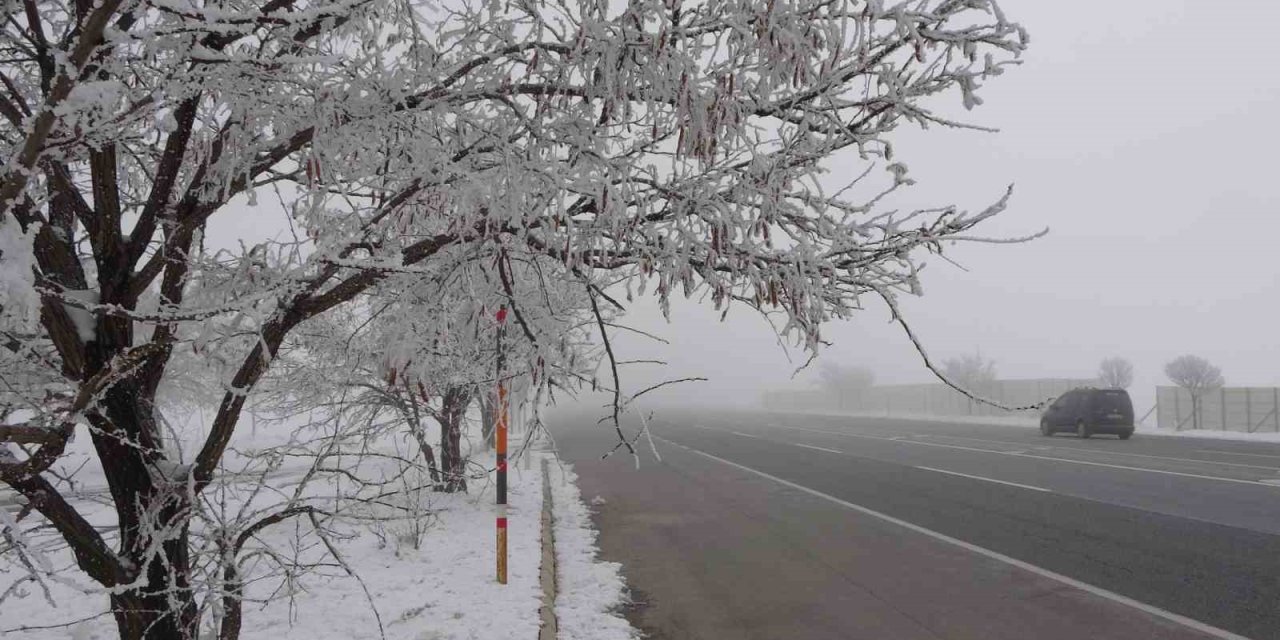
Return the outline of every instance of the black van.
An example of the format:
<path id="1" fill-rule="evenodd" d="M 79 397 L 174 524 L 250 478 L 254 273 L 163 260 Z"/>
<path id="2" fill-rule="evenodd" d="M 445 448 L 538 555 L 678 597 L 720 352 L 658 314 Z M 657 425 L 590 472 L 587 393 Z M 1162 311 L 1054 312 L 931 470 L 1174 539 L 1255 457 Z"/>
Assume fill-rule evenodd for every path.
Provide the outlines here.
<path id="1" fill-rule="evenodd" d="M 1055 400 L 1045 411 L 1041 419 L 1040 428 L 1042 435 L 1049 436 L 1062 431 L 1075 433 L 1079 438 L 1087 438 L 1094 434 L 1106 433 L 1118 435 L 1121 440 L 1128 440 L 1134 432 L 1134 411 L 1130 395 L 1123 389 L 1078 388 L 1067 392 Z"/>

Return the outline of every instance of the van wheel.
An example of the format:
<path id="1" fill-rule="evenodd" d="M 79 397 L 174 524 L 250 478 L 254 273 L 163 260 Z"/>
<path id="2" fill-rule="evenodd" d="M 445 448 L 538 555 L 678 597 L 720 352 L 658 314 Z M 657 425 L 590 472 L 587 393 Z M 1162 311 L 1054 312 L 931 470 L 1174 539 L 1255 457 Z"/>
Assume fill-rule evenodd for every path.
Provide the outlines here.
<path id="1" fill-rule="evenodd" d="M 1046 419 L 1042 419 L 1040 422 L 1040 426 L 1039 429 L 1042 436 L 1052 436 L 1053 432 Z"/>
<path id="2" fill-rule="evenodd" d="M 1084 421 L 1079 421 L 1077 424 L 1076 433 L 1079 438 L 1084 439 L 1089 438 L 1092 434 L 1090 430 Z"/>
<path id="3" fill-rule="evenodd" d="M 1132 436 L 1133 432 L 1131 431 L 1125 431 L 1118 434 L 1121 440 L 1128 440 Z"/>

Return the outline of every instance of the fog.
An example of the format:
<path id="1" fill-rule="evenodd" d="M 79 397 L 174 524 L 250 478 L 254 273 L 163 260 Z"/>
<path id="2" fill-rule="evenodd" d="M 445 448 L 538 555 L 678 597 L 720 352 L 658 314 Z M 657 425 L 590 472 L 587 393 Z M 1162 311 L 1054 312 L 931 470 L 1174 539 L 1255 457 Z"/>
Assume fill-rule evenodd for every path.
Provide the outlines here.
<path id="1" fill-rule="evenodd" d="M 980 227 L 983 236 L 1018 237 L 1048 229 L 1048 235 L 1024 244 L 967 244 L 947 247 L 947 261 L 929 255 L 923 275 L 924 296 L 901 298 L 908 319 L 936 360 L 976 351 L 995 361 L 1000 378 L 1089 378 L 1104 357 L 1123 356 L 1135 364 L 1134 400 L 1140 415 L 1154 404 L 1154 386 L 1167 384 L 1162 365 L 1183 352 L 1201 355 L 1221 367 L 1228 385 L 1280 386 L 1280 345 L 1269 339 L 1280 294 L 1280 265 L 1271 246 L 1280 233 L 1274 173 L 1280 140 L 1280 76 L 1274 72 L 1280 49 L 1269 28 L 1280 16 L 1280 6 L 1251 0 L 1140 2 L 1004 0 L 1005 13 L 1026 26 L 1033 40 L 1021 66 L 987 82 L 979 93 L 985 104 L 967 113 L 956 96 L 930 106 L 960 121 L 999 129 L 998 133 L 904 126 L 895 133 L 896 159 L 907 163 L 917 184 L 891 204 L 900 209 L 951 204 L 970 211 L 984 208 L 1014 184 L 1010 209 Z M 614 336 L 620 359 L 659 359 L 669 365 L 624 367 L 623 391 L 633 393 L 664 379 L 701 376 L 707 381 L 667 387 L 646 397 L 646 404 L 661 402 L 755 406 L 764 390 L 812 388 L 821 362 L 869 367 L 884 384 L 931 381 L 930 373 L 882 304 L 868 298 L 865 313 L 824 327 L 826 346 L 808 372 L 795 373 L 809 354 L 779 340 L 767 323 L 744 306 L 733 307 L 724 323 L 708 302 L 673 300 L 670 323 L 662 317 L 653 298 L 641 298 L 630 305 L 626 324 L 665 338 L 666 346 L 625 332 Z M 211 228 L 207 242 L 228 249 L 287 232 L 243 207 L 241 227 Z M 839 186 L 866 166 L 854 156 L 829 165 L 828 184 Z"/>
<path id="2" fill-rule="evenodd" d="M 1271 27 L 1280 17 L 1280 6 L 1254 0 L 1137 2 L 1005 0 L 1005 12 L 1028 27 L 1033 39 L 1023 66 L 989 82 L 980 93 L 986 104 L 966 114 L 959 103 L 944 105 L 949 116 L 1001 129 L 1000 133 L 900 129 L 896 159 L 906 161 L 917 182 L 904 206 L 953 203 L 970 211 L 988 205 L 1012 182 L 1016 190 L 1010 209 L 985 225 L 986 236 L 1022 236 L 1048 227 L 1048 236 L 1023 245 L 962 245 L 947 249 L 958 267 L 931 256 L 924 274 L 924 298 L 903 300 L 903 309 L 933 356 L 940 359 L 977 350 L 995 361 L 1001 378 L 1091 377 L 1104 356 L 1125 356 L 1136 365 L 1133 393 L 1140 414 L 1152 405 L 1154 385 L 1166 383 L 1162 364 L 1182 353 L 1198 353 L 1221 367 L 1229 385 L 1277 386 L 1280 348 L 1271 338 L 1280 287 L 1272 244 L 1280 231 L 1275 191 L 1275 150 L 1280 144 L 1280 78 L 1273 69 L 1280 55 Z M 782 350 L 768 325 L 743 306 L 733 309 L 723 324 L 709 305 L 678 302 L 668 325 L 651 303 L 636 303 L 629 319 L 633 325 L 663 335 L 670 346 L 619 336 L 627 358 L 656 357 L 671 365 L 660 373 L 632 368 L 623 383 L 632 392 L 661 377 L 705 376 L 710 380 L 656 392 L 668 401 L 754 405 L 763 390 L 811 387 L 813 373 L 791 376 L 807 357 L 800 349 Z M 868 300 L 869 309 L 857 319 L 828 325 L 823 336 L 831 343 L 818 360 L 870 367 L 881 383 L 928 381 L 929 374 L 883 306 Z M 832 184 L 863 166 L 853 162 L 847 167 L 833 166 Z"/>

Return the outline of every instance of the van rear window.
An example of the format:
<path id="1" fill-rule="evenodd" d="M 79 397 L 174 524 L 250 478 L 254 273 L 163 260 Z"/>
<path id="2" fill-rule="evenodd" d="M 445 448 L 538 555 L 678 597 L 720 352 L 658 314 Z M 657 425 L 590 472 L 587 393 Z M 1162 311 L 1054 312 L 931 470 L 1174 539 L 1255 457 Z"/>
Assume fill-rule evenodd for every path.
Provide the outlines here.
<path id="1" fill-rule="evenodd" d="M 1127 393 L 1120 391 L 1105 391 L 1095 395 L 1094 406 L 1103 410 L 1127 412 L 1132 411 L 1132 405 Z"/>

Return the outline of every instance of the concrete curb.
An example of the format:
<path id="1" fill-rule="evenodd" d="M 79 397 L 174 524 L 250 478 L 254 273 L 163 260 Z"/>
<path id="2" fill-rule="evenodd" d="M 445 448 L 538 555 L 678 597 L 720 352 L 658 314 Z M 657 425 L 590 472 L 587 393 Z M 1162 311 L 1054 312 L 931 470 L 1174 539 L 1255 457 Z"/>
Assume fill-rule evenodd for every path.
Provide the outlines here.
<path id="1" fill-rule="evenodd" d="M 540 581 L 542 593 L 542 604 L 539 611 L 541 624 L 537 640 L 557 640 L 558 624 L 555 612 L 555 604 L 557 588 L 557 572 L 554 533 L 553 497 L 550 484 L 549 461 L 544 457 L 541 462 L 543 500 L 541 514 L 541 550 Z"/>

